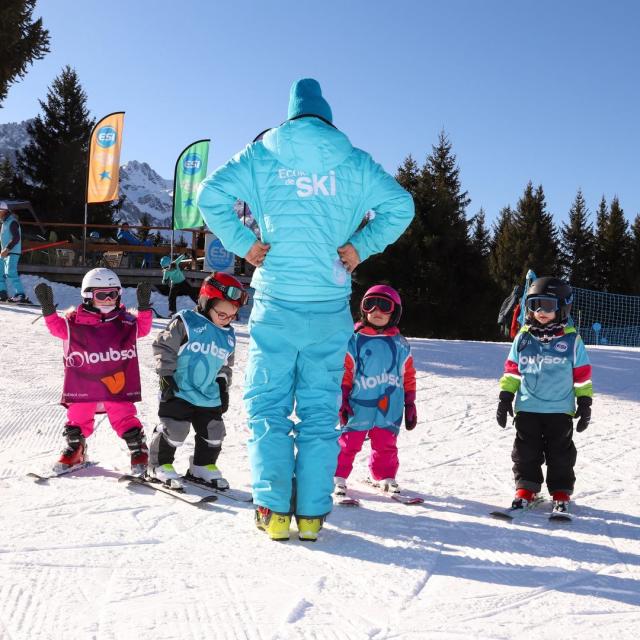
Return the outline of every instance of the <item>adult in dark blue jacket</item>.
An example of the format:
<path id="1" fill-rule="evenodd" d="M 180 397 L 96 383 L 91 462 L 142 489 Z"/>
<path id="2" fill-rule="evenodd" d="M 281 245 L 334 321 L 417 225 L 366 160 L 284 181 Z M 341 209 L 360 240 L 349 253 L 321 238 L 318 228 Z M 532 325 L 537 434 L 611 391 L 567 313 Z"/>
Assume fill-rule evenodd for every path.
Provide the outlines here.
<path id="1" fill-rule="evenodd" d="M 348 138 L 332 125 L 332 113 L 316 80 L 306 78 L 292 84 L 287 121 L 244 149 L 202 182 L 197 201 L 206 224 L 221 240 L 225 248 L 257 266 L 252 282 L 256 294 L 249 325 L 251 335 L 245 385 L 245 400 L 251 432 L 249 449 L 257 524 L 274 538 L 288 539 L 291 513 L 296 513 L 300 538 L 314 539 L 332 505 L 332 481 L 338 454 L 336 423 L 344 358 L 353 327 L 348 301 L 351 291 L 351 271 L 363 260 L 394 242 L 411 222 L 414 212 L 412 197 L 365 152 L 352 146 Z M 260 228 L 261 241 L 240 222 L 232 207 L 237 198 L 248 204 Z M 375 210 L 376 217 L 360 231 L 356 231 L 367 210 Z M 290 419 L 294 406 L 298 421 Z"/>

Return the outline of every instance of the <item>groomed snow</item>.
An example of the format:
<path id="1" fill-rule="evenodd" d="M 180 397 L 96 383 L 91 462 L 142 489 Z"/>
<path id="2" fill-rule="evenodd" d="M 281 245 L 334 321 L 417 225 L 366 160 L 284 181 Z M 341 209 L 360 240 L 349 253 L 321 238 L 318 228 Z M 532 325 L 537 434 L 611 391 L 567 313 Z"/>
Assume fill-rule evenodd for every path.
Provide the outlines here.
<path id="1" fill-rule="evenodd" d="M 52 463 L 60 452 L 64 410 L 58 405 L 62 380 L 62 343 L 49 335 L 35 308 L 0 306 L 0 638 L 13 640 L 86 639 L 414 640 L 451 638 L 584 639 L 637 638 L 640 625 L 640 482 L 638 440 L 640 405 L 640 350 L 619 348 L 588 348 L 594 367 L 594 420 L 586 432 L 575 435 L 578 452 L 575 521 L 568 525 L 550 524 L 542 510 L 513 525 L 489 518 L 489 509 L 510 503 L 512 489 L 510 453 L 514 429 L 500 430 L 494 419 L 498 380 L 508 344 L 411 339 L 418 374 L 419 425 L 414 431 L 400 433 L 400 485 L 425 496 L 425 505 L 406 507 L 358 488 L 362 508 L 336 507 L 316 544 L 298 542 L 293 528 L 291 542 L 275 543 L 254 528 L 252 507 L 223 499 L 200 510 L 148 489 L 127 489 L 108 468 L 126 469 L 128 453 L 101 416 L 88 451 L 100 465 L 38 487 L 23 475 Z M 236 488 L 249 490 L 245 416 L 240 397 L 247 349 L 246 325 L 239 324 L 234 387 L 226 420 L 228 436 L 218 464 Z M 152 336 L 167 323 L 157 320 L 152 335 L 140 341 L 143 400 L 138 410 L 149 434 L 156 422 L 157 384 L 151 353 Z M 79 301 L 78 289 L 53 284 L 60 310 Z M 177 469 L 186 470 L 193 438 L 177 455 Z M 361 479 L 367 471 L 363 452 L 352 477 Z M 158 312 L 167 313 L 166 298 L 153 296 Z M 135 305 L 135 292 L 127 289 L 125 303 Z M 25 277 L 29 296 L 38 278 Z"/>

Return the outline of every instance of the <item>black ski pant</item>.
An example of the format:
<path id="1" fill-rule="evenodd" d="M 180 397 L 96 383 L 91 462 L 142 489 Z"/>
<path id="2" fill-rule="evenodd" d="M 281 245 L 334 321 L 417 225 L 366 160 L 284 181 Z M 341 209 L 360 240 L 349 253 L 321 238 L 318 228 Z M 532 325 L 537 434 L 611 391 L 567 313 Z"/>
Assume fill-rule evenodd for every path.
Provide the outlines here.
<path id="1" fill-rule="evenodd" d="M 193 464 L 199 466 L 204 466 L 216 463 L 221 450 L 222 442 L 226 433 L 220 407 L 203 407 L 194 405 L 182 399 L 175 397 L 159 404 L 158 415 L 160 419 L 160 424 L 155 430 L 151 441 L 150 452 L 150 463 L 160 465 L 173 463 L 175 455 L 176 447 L 184 443 L 192 424 L 195 432 L 195 442 Z"/>
<path id="2" fill-rule="evenodd" d="M 544 479 L 542 470 L 542 466 L 546 460 L 547 468 L 546 484 L 550 494 L 557 492 L 572 494 L 575 482 L 574 468 L 576 461 L 577 453 L 573 440 L 573 424 L 571 415 L 557 413 L 549 414 L 525 412 L 519 412 L 515 417 L 516 436 L 512 452 L 513 469 L 516 487 L 530 490 L 536 493 L 540 491 Z"/>
<path id="3" fill-rule="evenodd" d="M 172 282 L 170 285 L 169 298 L 168 302 L 170 314 L 176 314 L 176 307 L 177 297 L 180 295 L 185 295 L 190 297 L 195 302 L 197 302 L 197 296 L 192 286 L 185 280 L 177 284 Z"/>

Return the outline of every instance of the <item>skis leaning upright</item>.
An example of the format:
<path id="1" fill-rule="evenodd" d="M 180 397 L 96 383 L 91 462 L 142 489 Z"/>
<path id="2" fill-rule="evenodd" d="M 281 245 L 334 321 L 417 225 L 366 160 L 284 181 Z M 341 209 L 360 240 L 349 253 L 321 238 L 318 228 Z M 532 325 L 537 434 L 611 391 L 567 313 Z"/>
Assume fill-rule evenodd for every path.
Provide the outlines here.
<path id="1" fill-rule="evenodd" d="M 200 507 L 206 504 L 217 501 L 218 497 L 215 493 L 210 493 L 203 496 L 187 493 L 183 487 L 176 485 L 172 487 L 159 481 L 154 481 L 141 476 L 137 476 L 129 474 L 123 474 L 118 480 L 118 482 L 126 482 L 129 486 L 133 485 L 144 486 L 165 494 L 194 506 Z"/>

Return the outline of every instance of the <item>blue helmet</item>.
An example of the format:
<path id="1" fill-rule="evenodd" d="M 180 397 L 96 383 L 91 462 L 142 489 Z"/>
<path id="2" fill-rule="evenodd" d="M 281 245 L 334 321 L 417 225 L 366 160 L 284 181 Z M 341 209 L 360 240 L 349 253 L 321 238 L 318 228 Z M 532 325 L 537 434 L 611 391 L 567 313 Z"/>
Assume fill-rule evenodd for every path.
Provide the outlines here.
<path id="1" fill-rule="evenodd" d="M 160 265 L 162 268 L 166 268 L 171 264 L 171 260 L 170 256 L 163 256 L 160 260 Z"/>

